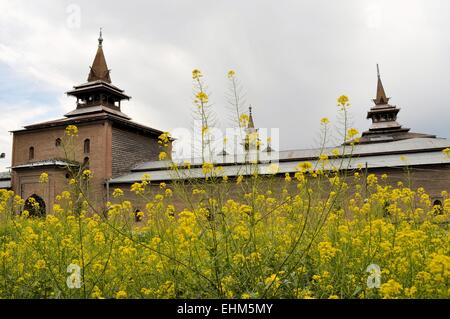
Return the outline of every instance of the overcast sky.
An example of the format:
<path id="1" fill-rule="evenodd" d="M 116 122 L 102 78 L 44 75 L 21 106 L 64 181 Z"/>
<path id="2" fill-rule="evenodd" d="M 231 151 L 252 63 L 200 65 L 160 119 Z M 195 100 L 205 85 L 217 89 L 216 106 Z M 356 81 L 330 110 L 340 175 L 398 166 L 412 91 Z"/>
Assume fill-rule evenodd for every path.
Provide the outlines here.
<path id="1" fill-rule="evenodd" d="M 320 118 L 325 116 L 334 121 L 337 112 L 336 99 L 341 94 L 349 95 L 354 126 L 360 131 L 367 130 L 369 122 L 365 117 L 376 91 L 376 63 L 379 63 L 386 92 L 391 98 L 391 103 L 400 107 L 399 122 L 415 131 L 450 138 L 450 1 L 392 1 L 280 1 L 243 0 L 147 1 L 28 1 L 0 0 L 0 152 L 7 153 L 7 159 L 0 159 L 0 171 L 10 164 L 11 142 L 10 131 L 35 122 L 58 118 L 75 107 L 75 101 L 64 94 L 74 85 L 85 82 L 96 51 L 99 26 L 103 27 L 104 51 L 113 82 L 134 98 L 123 104 L 122 110 L 137 122 L 163 130 L 171 130 L 178 127 L 190 127 L 192 119 L 192 69 L 197 68 L 203 71 L 215 110 L 224 119 L 228 117 L 225 98 L 228 82 L 226 74 L 229 69 L 235 70 L 247 93 L 247 102 L 253 106 L 256 126 L 266 128 L 280 128 L 280 149 L 315 147 Z M 221 127 L 226 127 L 228 123 L 224 120 Z"/>

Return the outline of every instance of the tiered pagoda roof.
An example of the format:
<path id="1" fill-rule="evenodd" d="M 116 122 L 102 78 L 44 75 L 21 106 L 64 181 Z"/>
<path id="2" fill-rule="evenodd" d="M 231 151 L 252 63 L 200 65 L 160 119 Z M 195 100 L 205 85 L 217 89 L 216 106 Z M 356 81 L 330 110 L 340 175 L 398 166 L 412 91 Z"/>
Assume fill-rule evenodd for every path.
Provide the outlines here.
<path id="1" fill-rule="evenodd" d="M 362 137 L 359 139 L 359 143 L 370 143 L 394 141 L 398 140 L 423 137 L 434 138 L 434 135 L 410 132 L 410 128 L 402 127 L 397 121 L 397 116 L 400 110 L 401 109 L 396 106 L 389 104 L 390 99 L 386 94 L 382 83 L 378 65 L 377 66 L 377 76 L 378 77 L 376 98 L 372 101 L 376 104 L 367 112 L 367 119 L 371 119 L 372 123 L 369 129 L 362 133 Z"/>
<path id="2" fill-rule="evenodd" d="M 121 101 L 130 99 L 131 97 L 125 94 L 123 90 L 113 84 L 103 51 L 103 42 L 101 30 L 98 40 L 98 46 L 97 51 L 88 75 L 87 82 L 79 85 L 75 85 L 72 90 L 66 92 L 67 95 L 76 97 L 76 108 L 64 115 L 64 118 L 25 126 L 25 130 L 31 130 L 62 126 L 66 126 L 70 124 L 79 124 L 97 121 L 109 120 L 115 123 L 115 125 L 130 129 L 142 131 L 149 134 L 160 135 L 162 131 L 133 122 L 129 116 L 122 112 L 121 107 Z"/>

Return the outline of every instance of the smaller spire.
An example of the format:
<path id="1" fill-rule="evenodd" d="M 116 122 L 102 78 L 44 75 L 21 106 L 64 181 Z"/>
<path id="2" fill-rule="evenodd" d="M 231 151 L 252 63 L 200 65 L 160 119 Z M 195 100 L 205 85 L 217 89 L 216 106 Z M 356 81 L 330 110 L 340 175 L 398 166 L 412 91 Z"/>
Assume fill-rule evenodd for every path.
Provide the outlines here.
<path id="1" fill-rule="evenodd" d="M 247 128 L 251 128 L 253 129 L 255 128 L 252 114 L 252 108 L 250 104 L 249 109 L 249 119 Z"/>
<path id="2" fill-rule="evenodd" d="M 379 68 L 379 66 L 377 63 L 377 76 L 378 80 L 377 85 L 377 92 L 375 100 L 374 98 L 373 100 L 376 105 L 384 105 L 388 103 L 389 99 L 386 95 L 381 79 Z"/>
<path id="3" fill-rule="evenodd" d="M 258 150 L 259 148 L 259 144 L 260 140 L 258 136 L 258 129 L 255 128 L 254 122 L 252 114 L 252 108 L 253 107 L 249 106 L 249 116 L 247 126 L 245 129 L 246 134 L 245 139 L 243 144 L 246 151 L 253 149 L 253 148 Z"/>

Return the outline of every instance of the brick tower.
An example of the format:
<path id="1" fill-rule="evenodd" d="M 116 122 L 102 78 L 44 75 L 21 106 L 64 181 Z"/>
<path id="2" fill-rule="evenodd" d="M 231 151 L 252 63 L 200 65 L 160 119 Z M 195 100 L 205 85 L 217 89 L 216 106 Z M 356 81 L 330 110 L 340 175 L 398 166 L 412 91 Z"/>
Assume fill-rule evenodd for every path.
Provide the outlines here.
<path id="1" fill-rule="evenodd" d="M 136 164 L 146 161 L 157 160 L 159 151 L 158 138 L 162 131 L 133 122 L 121 109 L 121 102 L 130 98 L 123 90 L 112 84 L 110 74 L 103 51 L 103 39 L 100 31 L 97 51 L 88 76 L 87 82 L 73 87 L 66 95 L 76 97 L 76 108 L 60 119 L 29 125 L 20 130 L 13 131 L 12 172 L 12 189 L 23 198 L 28 200 L 33 197 L 43 208 L 38 214 L 44 214 L 52 211 L 55 196 L 67 188 L 70 168 L 77 167 L 87 167 L 94 173 L 90 183 L 90 193 L 97 209 L 102 210 L 107 196 L 106 181 L 127 172 Z M 76 125 L 78 129 L 78 135 L 73 146 L 74 161 L 68 161 L 65 149 L 61 144 L 64 140 L 65 128 L 69 125 Z M 49 177 L 48 183 L 39 183 L 39 176 L 44 172 L 48 173 Z"/>

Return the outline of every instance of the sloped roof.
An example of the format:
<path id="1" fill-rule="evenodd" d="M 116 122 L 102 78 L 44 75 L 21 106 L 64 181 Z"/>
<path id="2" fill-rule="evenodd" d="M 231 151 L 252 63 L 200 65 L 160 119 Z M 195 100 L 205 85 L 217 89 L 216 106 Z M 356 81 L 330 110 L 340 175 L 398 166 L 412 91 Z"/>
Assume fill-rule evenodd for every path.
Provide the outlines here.
<path id="1" fill-rule="evenodd" d="M 10 172 L 0 172 L 0 189 L 7 189 L 11 188 L 11 176 Z"/>
<path id="2" fill-rule="evenodd" d="M 0 180 L 7 180 L 11 179 L 11 173 L 7 171 L 3 172 L 0 172 Z"/>
<path id="3" fill-rule="evenodd" d="M 11 188 L 11 180 L 0 180 L 0 189 L 7 189 Z"/>
<path id="4" fill-rule="evenodd" d="M 109 107 L 101 105 L 95 105 L 97 106 L 92 106 L 80 108 L 78 108 L 67 113 L 63 116 L 70 117 L 72 117 L 87 114 L 99 113 L 103 112 L 110 113 L 129 120 L 131 119 L 130 117 L 118 110 L 113 109 Z"/>
<path id="5" fill-rule="evenodd" d="M 67 161 L 61 160 L 51 159 L 53 160 L 45 160 L 27 163 L 14 166 L 13 169 L 28 168 L 42 167 L 55 166 L 63 167 L 70 166 L 78 166 L 75 164 Z"/>
<path id="6" fill-rule="evenodd" d="M 95 80 L 95 81 L 84 83 L 79 85 L 75 85 L 72 90 L 66 92 L 67 95 L 77 96 L 88 93 L 93 91 L 102 92 L 106 92 L 121 99 L 125 99 L 129 100 L 131 97 L 125 94 L 124 91 L 116 86 L 102 80 Z"/>
<path id="7" fill-rule="evenodd" d="M 278 162 L 279 168 L 278 173 L 287 173 L 296 172 L 298 164 L 308 161 L 314 166 L 318 164 L 317 158 L 322 153 L 330 155 L 330 160 L 324 169 L 331 169 L 336 166 L 342 169 L 354 169 L 361 165 L 370 168 L 378 168 L 446 164 L 450 164 L 450 159 L 443 154 L 442 150 L 450 146 L 450 140 L 441 138 L 414 138 L 416 139 L 403 140 L 385 143 L 356 145 L 353 149 L 349 146 L 341 146 L 336 148 L 291 150 L 271 153 L 259 152 L 259 162 L 258 169 L 260 174 L 270 174 L 271 164 Z M 131 183 L 142 180 L 143 174 L 150 174 L 151 180 L 164 181 L 180 179 L 199 178 L 205 178 L 201 166 L 202 162 L 200 158 L 189 160 L 191 166 L 189 170 L 181 168 L 175 172 L 169 168 L 172 161 L 154 161 L 142 163 L 135 166 L 130 173 L 109 180 L 111 184 Z M 248 175 L 252 173 L 251 165 L 245 163 L 245 156 L 241 154 L 237 156 L 216 156 L 212 161 L 218 165 L 222 165 L 224 170 L 221 174 L 229 176 Z M 340 154 L 345 154 L 345 156 L 331 156 L 333 149 L 338 149 Z M 180 167 L 185 159 L 172 160 Z M 402 160 L 400 156 L 404 156 L 407 160 Z"/>
<path id="8" fill-rule="evenodd" d="M 149 133 L 155 135 L 159 135 L 164 132 L 135 122 L 114 114 L 109 110 L 105 110 L 101 108 L 96 108 L 90 112 L 86 114 L 77 115 L 74 113 L 69 117 L 34 124 L 26 126 L 22 129 L 13 131 L 14 133 L 45 128 L 65 126 L 70 125 L 74 125 L 91 122 L 105 120 L 109 120 L 120 126 L 138 130 Z"/>
<path id="9" fill-rule="evenodd" d="M 98 48 L 92 65 L 88 76 L 88 82 L 90 82 L 98 80 L 104 81 L 108 83 L 111 83 L 110 73 L 108 68 L 107 65 L 105 57 L 103 52 L 102 45 L 103 40 L 102 35 L 100 30 L 100 35 L 98 41 Z"/>

